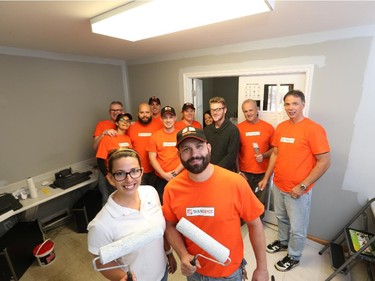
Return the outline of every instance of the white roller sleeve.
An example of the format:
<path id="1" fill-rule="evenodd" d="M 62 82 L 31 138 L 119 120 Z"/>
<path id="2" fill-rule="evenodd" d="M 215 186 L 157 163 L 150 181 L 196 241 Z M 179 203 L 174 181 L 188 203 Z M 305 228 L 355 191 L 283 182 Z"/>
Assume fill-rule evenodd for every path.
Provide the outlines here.
<path id="1" fill-rule="evenodd" d="M 131 234 L 126 236 L 119 240 L 109 244 L 100 248 L 99 253 L 100 261 L 103 265 L 107 263 L 130 253 L 163 236 L 163 229 L 154 225 L 151 227 L 142 229 L 135 232 Z"/>
<path id="2" fill-rule="evenodd" d="M 222 263 L 225 263 L 229 257 L 230 253 L 230 250 L 221 244 L 212 237 L 206 233 L 189 221 L 182 217 L 179 222 L 176 226 L 177 230 L 186 237 L 196 244 L 201 248 L 208 253 L 218 261 Z"/>

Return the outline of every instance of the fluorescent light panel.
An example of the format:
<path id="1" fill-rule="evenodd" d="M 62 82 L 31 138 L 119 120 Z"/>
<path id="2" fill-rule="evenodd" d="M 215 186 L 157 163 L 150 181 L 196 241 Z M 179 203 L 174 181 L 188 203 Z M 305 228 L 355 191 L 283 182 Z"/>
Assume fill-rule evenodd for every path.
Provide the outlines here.
<path id="1" fill-rule="evenodd" d="M 148 1 L 143 0 L 139 1 L 135 1 L 110 11 L 91 19 L 92 31 L 96 33 L 127 40 L 132 41 L 136 41 L 184 30 L 246 16 L 273 10 L 274 6 L 274 0 L 150 0 Z"/>

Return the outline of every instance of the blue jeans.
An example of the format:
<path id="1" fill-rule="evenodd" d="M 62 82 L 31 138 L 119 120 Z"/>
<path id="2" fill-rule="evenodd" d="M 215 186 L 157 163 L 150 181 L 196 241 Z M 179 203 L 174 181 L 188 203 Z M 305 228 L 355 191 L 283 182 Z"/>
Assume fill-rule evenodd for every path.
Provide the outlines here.
<path id="1" fill-rule="evenodd" d="M 192 275 L 187 277 L 187 280 L 190 281 L 242 281 L 242 270 L 243 269 L 239 268 L 231 275 L 227 277 L 216 278 L 204 276 L 196 272 Z"/>
<path id="2" fill-rule="evenodd" d="M 165 272 L 165 273 L 162 279 L 160 280 L 163 281 L 167 281 L 168 279 L 168 267 L 167 265 Z"/>
<path id="3" fill-rule="evenodd" d="M 276 186 L 273 189 L 274 200 L 275 204 L 275 211 L 278 222 L 278 240 L 284 245 L 288 245 L 288 255 L 296 260 L 300 259 L 305 245 L 309 220 L 311 203 L 312 191 L 304 194 L 297 199 L 292 198 L 290 194 L 280 191 Z"/>
<path id="4" fill-rule="evenodd" d="M 190 281 L 242 281 L 242 267 L 245 267 L 247 263 L 247 262 L 244 258 L 239 268 L 231 275 L 227 277 L 221 277 L 217 278 L 204 276 L 196 272 L 192 275 L 187 277 L 187 280 Z"/>

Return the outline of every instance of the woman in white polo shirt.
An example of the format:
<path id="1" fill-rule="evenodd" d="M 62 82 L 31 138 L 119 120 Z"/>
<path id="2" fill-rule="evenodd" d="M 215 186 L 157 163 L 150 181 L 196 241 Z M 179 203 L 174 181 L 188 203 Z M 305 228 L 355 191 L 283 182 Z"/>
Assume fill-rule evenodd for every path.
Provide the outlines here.
<path id="1" fill-rule="evenodd" d="M 134 149 L 118 149 L 110 154 L 108 160 L 108 169 L 107 180 L 116 188 L 115 192 L 111 194 L 106 204 L 93 220 L 88 224 L 88 248 L 91 253 L 98 255 L 101 247 L 116 241 L 134 232 L 138 227 L 148 225 L 146 226 L 161 227 L 165 232 L 165 221 L 162 212 L 159 197 L 154 187 L 147 185 L 140 185 L 143 172 L 139 155 Z M 163 281 L 167 280 L 168 272 L 174 273 L 177 265 L 170 246 L 166 241 L 166 239 L 160 238 L 117 260 L 108 263 L 104 265 L 97 261 L 97 268 L 117 266 L 119 263 L 129 265 L 131 270 L 139 281 Z M 105 277 L 111 280 L 126 280 L 126 272 L 121 268 L 116 268 L 107 270 L 100 271 Z"/>

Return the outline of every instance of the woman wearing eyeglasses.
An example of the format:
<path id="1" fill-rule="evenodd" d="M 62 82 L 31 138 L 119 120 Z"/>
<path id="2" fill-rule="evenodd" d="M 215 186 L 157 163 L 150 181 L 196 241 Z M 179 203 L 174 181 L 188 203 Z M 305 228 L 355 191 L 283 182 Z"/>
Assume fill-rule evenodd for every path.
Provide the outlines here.
<path id="1" fill-rule="evenodd" d="M 165 221 L 162 212 L 159 197 L 154 187 L 147 185 L 140 185 L 143 171 L 138 153 L 131 149 L 118 149 L 111 153 L 108 160 L 108 171 L 107 178 L 116 191 L 110 195 L 106 204 L 93 220 L 88 224 L 88 248 L 91 253 L 98 256 L 100 247 L 107 245 L 133 233 L 137 233 L 137 229 L 145 227 L 161 227 L 165 232 Z M 139 281 L 163 281 L 167 280 L 168 272 L 174 273 L 177 266 L 171 247 L 162 237 L 151 242 L 129 254 L 115 261 L 102 265 L 97 261 L 97 268 L 106 268 L 116 266 L 120 264 L 129 265 L 130 269 Z M 108 280 L 127 280 L 125 269 L 119 268 L 100 271 Z"/>
<path id="2" fill-rule="evenodd" d="M 132 116 L 130 113 L 122 113 L 117 115 L 115 125 L 116 123 L 116 135 L 114 136 L 106 135 L 100 140 L 97 151 L 96 155 L 98 166 L 100 171 L 104 177 L 105 184 L 102 184 L 107 188 L 103 188 L 100 190 L 102 194 L 102 206 L 107 202 L 108 197 L 114 190 L 113 188 L 105 177 L 107 173 L 107 160 L 109 152 L 116 149 L 121 148 L 133 148 L 132 143 L 130 137 L 126 133 L 129 128 L 131 124 Z"/>

